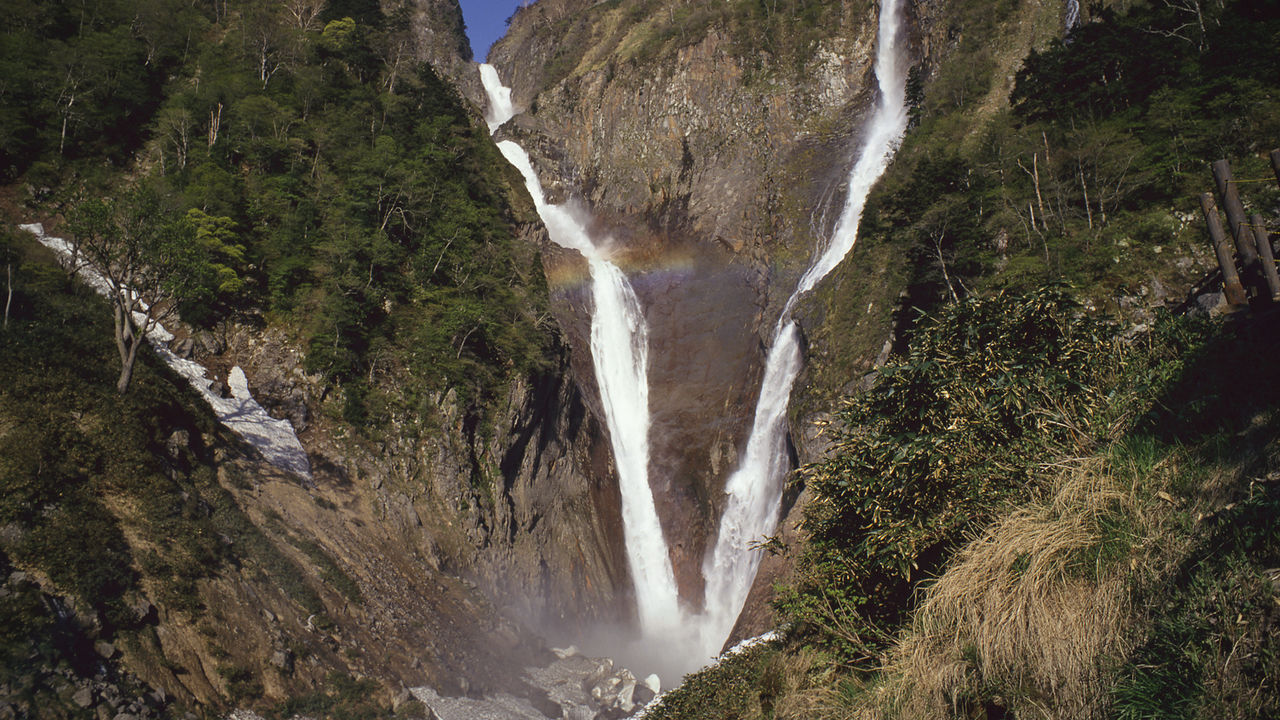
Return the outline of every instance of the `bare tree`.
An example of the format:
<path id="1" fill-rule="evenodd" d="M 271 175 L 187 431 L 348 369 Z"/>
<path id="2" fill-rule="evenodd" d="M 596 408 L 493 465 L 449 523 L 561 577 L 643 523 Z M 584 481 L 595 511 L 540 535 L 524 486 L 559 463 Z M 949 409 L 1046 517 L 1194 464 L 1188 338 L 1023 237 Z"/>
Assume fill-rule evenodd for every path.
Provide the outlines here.
<path id="1" fill-rule="evenodd" d="M 306 31 L 318 29 L 318 17 L 325 7 L 325 0 L 282 0 L 286 12 L 299 30 Z"/>

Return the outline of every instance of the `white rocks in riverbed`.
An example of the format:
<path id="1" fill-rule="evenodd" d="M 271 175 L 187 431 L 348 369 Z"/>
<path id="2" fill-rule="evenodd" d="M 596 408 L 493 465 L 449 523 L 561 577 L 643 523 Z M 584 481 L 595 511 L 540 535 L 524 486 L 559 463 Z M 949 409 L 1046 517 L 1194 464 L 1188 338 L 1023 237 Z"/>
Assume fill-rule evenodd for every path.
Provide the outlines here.
<path id="1" fill-rule="evenodd" d="M 428 708 L 430 720 L 544 720 L 558 707 L 558 713 L 550 716 L 558 720 L 591 720 L 626 717 L 646 706 L 657 695 L 660 685 L 657 675 L 650 675 L 640 682 L 629 669 L 615 667 L 612 659 L 587 657 L 575 651 L 571 654 L 554 651 L 559 658 L 545 667 L 527 668 L 525 678 L 530 685 L 546 693 L 545 701 L 536 707 L 533 702 L 504 693 L 480 699 L 464 697 L 443 697 L 433 690 L 425 687 L 411 689 L 411 694 Z"/>

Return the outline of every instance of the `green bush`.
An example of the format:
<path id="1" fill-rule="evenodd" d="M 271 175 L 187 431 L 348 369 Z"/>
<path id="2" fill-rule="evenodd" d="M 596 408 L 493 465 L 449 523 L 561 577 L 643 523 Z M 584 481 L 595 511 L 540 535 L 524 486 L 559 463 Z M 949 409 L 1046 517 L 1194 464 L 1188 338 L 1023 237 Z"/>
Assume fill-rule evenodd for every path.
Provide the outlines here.
<path id="1" fill-rule="evenodd" d="M 783 595 L 783 611 L 810 627 L 831 629 L 835 607 L 851 617 L 864 641 L 873 644 L 903 621 L 916 583 L 936 572 L 951 550 L 1010 496 L 1026 492 L 1035 460 L 1056 448 L 1090 446 L 1105 405 L 1105 379 L 1115 371 L 1116 348 L 1109 327 L 1080 314 L 1064 289 L 1052 286 L 1024 295 L 1002 292 L 987 298 L 971 298 L 947 307 L 917 331 L 908 356 L 883 368 L 872 390 L 846 401 L 828 430 L 835 445 L 828 460 L 803 468 L 803 479 L 815 493 L 803 522 L 810 541 L 802 561 L 803 581 Z M 851 658 L 858 649 L 836 635 L 830 638 Z"/>

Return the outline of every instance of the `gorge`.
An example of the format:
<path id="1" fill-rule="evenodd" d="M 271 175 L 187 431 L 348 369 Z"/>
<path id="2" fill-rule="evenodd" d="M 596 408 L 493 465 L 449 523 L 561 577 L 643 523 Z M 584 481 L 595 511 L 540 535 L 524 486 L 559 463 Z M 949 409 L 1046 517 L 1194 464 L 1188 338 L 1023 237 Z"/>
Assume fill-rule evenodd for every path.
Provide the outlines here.
<path id="1" fill-rule="evenodd" d="M 850 173 L 842 211 L 824 246 L 814 250 L 814 259 L 784 303 L 769 342 L 758 398 L 744 449 L 722 491 L 727 495 L 712 546 L 702 564 L 703 598 L 679 598 L 668 547 L 655 507 L 649 472 L 671 473 L 673 469 L 653 463 L 649 455 L 649 419 L 648 332 L 644 311 L 624 273 L 610 261 L 612 238 L 595 241 L 568 206 L 549 204 L 527 152 L 511 139 L 498 142 L 503 155 L 520 171 L 553 243 L 582 253 L 589 263 L 591 350 L 595 378 L 616 460 L 625 540 L 638 612 L 641 656 L 664 659 L 654 668 L 670 678 L 699 668 L 724 649 L 755 578 L 762 543 L 773 533 L 780 511 L 785 477 L 789 471 L 787 411 L 791 389 L 801 367 L 800 330 L 791 315 L 800 297 L 814 288 L 847 254 L 856 240 L 858 222 L 871 187 L 886 167 L 906 127 L 905 85 L 906 67 L 902 12 L 897 2 L 890 0 L 880 10 L 873 75 L 879 86 L 874 108 L 864 122 L 862 145 Z M 514 117 L 510 88 L 503 86 L 494 66 L 483 63 L 478 70 L 489 101 L 486 117 L 492 133 Z"/>
<path id="2" fill-rule="evenodd" d="M 1229 156 L 1258 226 L 1280 217 L 1265 138 L 1274 135 L 1275 19 L 1254 0 L 1225 0 L 1189 26 L 1170 4 L 928 0 L 542 0 L 520 4 L 486 58 L 472 58 L 458 0 L 101 1 L 23 3 L 1 35 L 0 294 L 0 716 L 151 720 L 195 716 L 484 719 L 619 718 L 648 708 L 652 719 L 1031 715 L 1047 702 L 1067 717 L 1144 716 L 1142 687 L 1169 666 L 1197 668 L 1157 694 L 1235 717 L 1234 687 L 1263 687 L 1279 541 L 1258 523 L 1276 509 L 1273 392 L 1243 360 L 1274 354 L 1272 315 L 1223 306 L 1195 205 L 1204 161 Z M 132 387 L 113 386 L 112 312 L 68 267 L 78 232 L 125 238 L 174 271 L 156 291 L 169 318 L 140 355 Z M 1212 598 L 1230 598 L 1235 625 L 1205 621 Z M 1213 652 L 1229 629 L 1233 652 L 1215 677 Z M 1225 65 L 1221 50 L 1241 42 L 1250 61 Z"/>

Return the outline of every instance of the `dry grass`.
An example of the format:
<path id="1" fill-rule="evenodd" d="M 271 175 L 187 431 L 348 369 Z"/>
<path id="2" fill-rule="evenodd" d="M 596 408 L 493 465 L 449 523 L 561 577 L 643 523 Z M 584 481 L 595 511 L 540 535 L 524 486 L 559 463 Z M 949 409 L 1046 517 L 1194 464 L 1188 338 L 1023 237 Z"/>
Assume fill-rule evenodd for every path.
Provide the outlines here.
<path id="1" fill-rule="evenodd" d="M 1144 544 L 1132 529 L 1143 525 L 1130 489 L 1117 480 L 1100 457 L 1063 465 L 1051 493 L 999 520 L 962 550 L 947 571 L 927 589 L 911 626 L 894 647 L 875 687 L 861 689 L 820 687 L 801 692 L 779 705 L 798 711 L 789 717 L 841 719 L 981 717 L 988 705 L 1010 710 L 1016 717 L 1097 718 L 1105 709 L 1106 692 L 1101 683 L 1104 660 L 1124 657 L 1131 618 L 1129 573 L 1133 553 Z"/>

